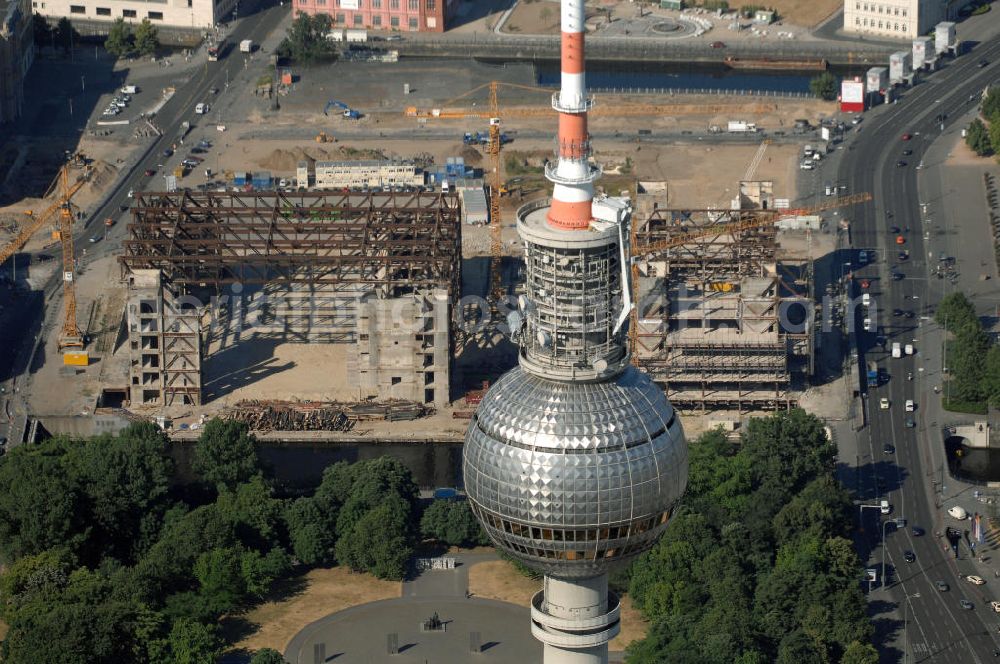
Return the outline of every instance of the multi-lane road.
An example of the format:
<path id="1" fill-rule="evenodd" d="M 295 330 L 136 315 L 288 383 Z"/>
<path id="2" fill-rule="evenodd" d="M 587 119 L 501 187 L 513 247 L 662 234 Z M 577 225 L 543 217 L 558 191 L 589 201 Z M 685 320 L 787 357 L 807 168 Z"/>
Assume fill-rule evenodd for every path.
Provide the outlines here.
<path id="1" fill-rule="evenodd" d="M 925 152 L 932 141 L 974 107 L 986 85 L 999 80 L 1000 40 L 985 41 L 905 93 L 900 103 L 871 114 L 860 126 L 859 133 L 849 141 L 837 175 L 854 192 L 871 191 L 874 203 L 852 209 L 851 239 L 854 249 L 874 249 L 877 259 L 856 270 L 856 283 L 865 278 L 878 313 L 874 318 L 880 330 L 864 332 L 860 313 L 855 317 L 862 377 L 866 361 L 876 361 L 886 375 L 881 386 L 869 391 L 866 403 L 868 426 L 858 433 L 859 479 L 866 504 L 885 497 L 893 506 L 893 514 L 882 519 L 906 518 L 906 526 L 895 531 L 889 526 L 885 549 L 889 586 L 873 592 L 896 604 L 900 630 L 889 637 L 916 662 L 979 662 L 993 660 L 1000 645 L 999 619 L 986 602 L 992 594 L 966 582 L 961 576 L 975 573 L 965 548 L 959 561 L 949 554 L 937 533 L 945 528 L 934 498 L 940 469 L 931 459 L 931 446 L 941 446 L 940 426 L 921 415 L 920 406 L 940 397 L 932 392 L 939 379 L 927 377 L 941 367 L 928 361 L 932 349 L 921 351 L 920 342 L 942 290 L 930 273 L 937 261 L 937 251 L 929 258 L 925 234 L 929 211 L 923 209 L 916 179 Z M 863 510 L 867 546 L 876 547 L 881 534 L 879 510 Z M 893 342 L 916 344 L 917 354 L 895 359 L 889 353 Z M 916 401 L 917 413 L 903 412 L 906 399 Z M 871 562 L 880 567 L 882 551 L 875 547 Z M 915 317 L 893 316 L 893 310 L 912 311 Z M 910 564 L 904 560 L 904 551 L 914 552 L 916 560 Z M 976 606 L 971 611 L 959 605 L 964 598 Z M 883 453 L 885 443 L 895 446 L 895 454 Z M 883 396 L 891 402 L 888 409 L 879 408 Z M 901 250 L 909 251 L 908 261 L 897 258 Z M 942 592 L 936 584 L 944 580 L 950 589 Z M 914 533 L 914 525 L 927 531 L 922 537 Z M 915 428 L 905 427 L 906 418 L 914 419 Z M 876 344 L 879 335 L 885 338 L 885 347 Z M 992 64 L 979 66 L 983 58 Z M 896 244 L 900 234 L 906 243 Z M 905 275 L 896 281 L 893 273 Z"/>

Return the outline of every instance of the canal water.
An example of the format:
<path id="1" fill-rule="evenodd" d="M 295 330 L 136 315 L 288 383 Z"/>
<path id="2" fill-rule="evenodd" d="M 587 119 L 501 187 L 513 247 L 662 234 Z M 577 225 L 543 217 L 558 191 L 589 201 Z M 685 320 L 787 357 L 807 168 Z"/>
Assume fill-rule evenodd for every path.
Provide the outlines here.
<path id="1" fill-rule="evenodd" d="M 587 60 L 587 87 L 596 91 L 629 88 L 640 88 L 686 90 L 710 90 L 731 91 L 742 90 L 758 92 L 787 93 L 809 93 L 809 81 L 820 72 L 812 71 L 764 71 L 734 70 L 719 64 L 701 64 L 679 65 L 675 63 L 641 62 L 629 63 Z M 560 80 L 560 64 L 558 60 L 535 60 L 536 83 L 543 86 L 558 87 Z M 864 76 L 866 71 L 861 68 L 830 68 L 837 77 Z"/>
<path id="2" fill-rule="evenodd" d="M 443 487 L 462 487 L 462 443 L 424 443 L 402 444 L 376 443 L 326 443 L 322 444 L 262 442 L 258 444 L 258 455 L 265 464 L 269 466 L 279 487 L 292 492 L 312 489 L 320 483 L 325 468 L 340 461 L 353 463 L 386 455 L 397 458 L 409 468 L 420 489 Z M 193 479 L 191 468 L 194 447 L 193 443 L 174 443 L 171 450 L 180 477 L 185 480 Z"/>

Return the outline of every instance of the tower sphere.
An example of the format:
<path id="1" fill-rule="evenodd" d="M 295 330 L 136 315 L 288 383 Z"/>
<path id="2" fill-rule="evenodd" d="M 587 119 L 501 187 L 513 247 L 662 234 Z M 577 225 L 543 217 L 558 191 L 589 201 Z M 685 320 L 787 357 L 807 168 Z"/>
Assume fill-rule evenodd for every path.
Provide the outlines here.
<path id="1" fill-rule="evenodd" d="M 687 448 L 680 420 L 660 389 L 643 373 L 630 366 L 610 380 L 599 382 L 561 382 L 539 377 L 518 367 L 507 373 L 486 393 L 466 434 L 463 469 L 466 491 L 473 509 L 493 543 L 532 569 L 557 578 L 584 578 L 600 575 L 614 564 L 623 563 L 650 548 L 665 529 L 672 509 L 685 490 L 688 470 Z"/>

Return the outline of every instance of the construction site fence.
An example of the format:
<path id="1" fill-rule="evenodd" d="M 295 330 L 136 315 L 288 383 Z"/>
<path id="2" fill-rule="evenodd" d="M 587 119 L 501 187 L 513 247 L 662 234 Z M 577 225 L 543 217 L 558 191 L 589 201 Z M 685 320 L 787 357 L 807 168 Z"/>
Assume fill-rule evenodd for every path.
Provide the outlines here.
<path id="1" fill-rule="evenodd" d="M 821 43 L 798 44 L 789 42 L 773 43 L 751 41 L 727 45 L 723 52 L 706 41 L 690 42 L 628 38 L 590 38 L 587 42 L 587 55 L 590 60 L 626 60 L 645 59 L 663 62 L 688 62 L 695 60 L 710 62 L 721 62 L 726 58 L 744 59 L 763 58 L 808 62 L 822 59 L 834 64 L 885 64 L 898 47 L 867 44 L 860 47 L 851 44 Z M 504 58 L 527 59 L 558 59 L 560 54 L 560 41 L 558 36 L 520 37 L 516 38 L 474 33 L 471 39 L 409 39 L 392 45 L 402 55 L 417 55 L 466 56 L 480 54 L 493 59 Z M 802 70 L 811 68 L 803 63 Z"/>
<path id="2" fill-rule="evenodd" d="M 646 88 L 642 87 L 602 88 L 588 88 L 592 92 L 606 94 L 633 95 L 664 95 L 687 94 L 697 94 L 727 96 L 773 97 L 792 98 L 811 98 L 815 96 L 809 92 L 803 91 L 759 90 L 749 90 L 741 89 L 733 90 L 718 88 Z"/>

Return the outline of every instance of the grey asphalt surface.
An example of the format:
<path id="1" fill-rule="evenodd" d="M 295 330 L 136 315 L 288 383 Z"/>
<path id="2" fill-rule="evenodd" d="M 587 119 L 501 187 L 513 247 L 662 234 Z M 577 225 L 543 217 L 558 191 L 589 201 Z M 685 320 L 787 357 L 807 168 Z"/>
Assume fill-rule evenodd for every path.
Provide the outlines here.
<path id="1" fill-rule="evenodd" d="M 864 404 L 870 424 L 856 435 L 839 437 L 842 476 L 856 478 L 859 498 L 867 505 L 887 497 L 895 511 L 881 520 L 876 509 L 862 510 L 863 532 L 857 537 L 868 566 L 880 568 L 883 552 L 878 546 L 882 523 L 902 516 L 908 522 L 904 529 L 887 528 L 885 552 L 888 589 L 874 588 L 869 603 L 885 661 L 900 661 L 905 650 L 917 662 L 981 662 L 992 659 L 999 645 L 996 616 L 988 606 L 990 584 L 977 589 L 961 577 L 980 571 L 964 550 L 956 562 L 936 534 L 945 528 L 937 488 L 942 484 L 941 465 L 943 458 L 940 414 L 932 386 L 940 384 L 939 332 L 929 317 L 942 292 L 936 280 L 928 281 L 927 251 L 941 251 L 949 232 L 933 226 L 944 221 L 943 211 L 935 223 L 933 207 L 940 204 L 917 187 L 918 165 L 929 157 L 928 150 L 943 131 L 935 116 L 946 113 L 945 130 L 958 131 L 985 85 L 1000 78 L 996 63 L 980 69 L 976 62 L 983 57 L 992 63 L 1000 58 L 1000 41 L 981 43 L 974 52 L 947 63 L 944 68 L 905 93 L 899 104 L 872 110 L 849 141 L 848 152 L 840 166 L 839 179 L 849 184 L 849 191 L 872 191 L 876 200 L 852 211 L 852 247 L 878 250 L 879 260 L 856 270 L 857 277 L 871 279 L 870 291 L 880 310 L 878 320 L 889 345 L 915 341 L 916 355 L 893 360 L 875 342 L 875 335 L 861 330 L 861 316 L 856 316 L 860 367 L 875 359 L 890 378 L 872 391 Z M 904 428 L 903 401 L 912 398 L 917 402 L 916 429 Z M 904 228 L 905 246 L 899 247 L 887 228 L 894 225 Z M 897 308 L 916 312 L 913 320 L 894 318 L 889 312 Z M 900 263 L 895 256 L 900 248 L 910 250 L 911 260 Z M 970 611 L 958 606 L 961 598 L 972 600 L 976 608 Z M 895 445 L 895 455 L 884 455 L 881 447 L 887 442 Z M 915 552 L 916 563 L 903 562 L 903 550 Z M 885 395 L 892 407 L 881 411 L 877 401 Z M 934 585 L 939 580 L 949 583 L 950 591 L 940 592 Z M 893 270 L 906 274 L 902 281 L 890 280 Z M 914 536 L 912 526 L 924 527 L 926 536 Z M 978 263 L 963 270 L 978 274 Z M 930 230 L 930 246 L 925 245 L 924 232 Z M 904 132 L 914 135 L 911 141 L 901 141 Z M 914 150 L 910 157 L 900 154 L 907 148 Z M 897 168 L 900 158 L 908 164 Z M 931 204 L 922 212 L 921 202 Z"/>
<path id="2" fill-rule="evenodd" d="M 368 603 L 329 615 L 304 627 L 285 648 L 284 656 L 291 664 L 313 664 L 318 649 L 328 661 L 358 663 L 391 661 L 418 664 L 433 662 L 456 664 L 480 662 L 515 662 L 533 664 L 541 662 L 542 645 L 530 635 L 529 607 L 468 596 L 468 569 L 474 563 L 498 559 L 495 553 L 460 553 L 455 556 L 460 564 L 452 570 L 428 570 L 403 584 L 402 598 Z M 448 624 L 445 632 L 422 632 L 419 624 L 435 613 Z M 386 653 L 389 634 L 395 634 L 401 653 L 390 656 Z M 478 633 L 478 642 L 486 648 L 477 654 L 470 651 L 473 632 Z"/>

